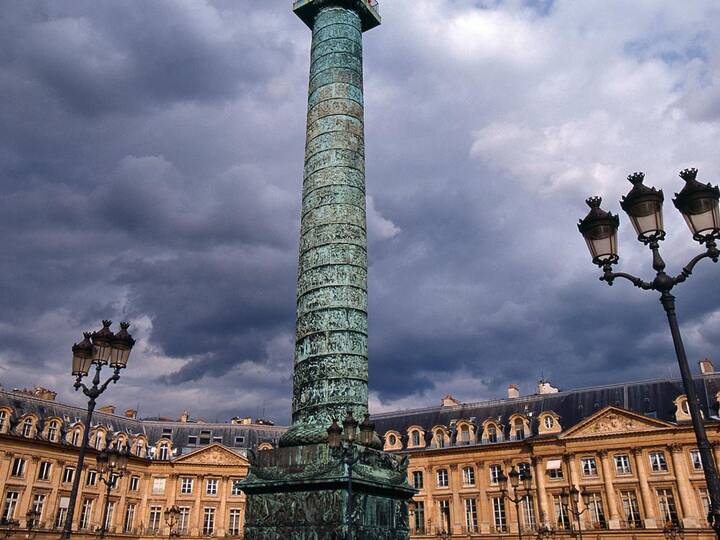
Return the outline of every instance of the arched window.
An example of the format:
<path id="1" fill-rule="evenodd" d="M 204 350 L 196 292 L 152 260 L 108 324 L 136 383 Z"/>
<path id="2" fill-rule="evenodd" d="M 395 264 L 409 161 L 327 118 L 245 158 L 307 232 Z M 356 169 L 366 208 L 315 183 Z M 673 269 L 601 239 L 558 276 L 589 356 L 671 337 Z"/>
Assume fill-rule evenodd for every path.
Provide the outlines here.
<path id="1" fill-rule="evenodd" d="M 470 431 L 468 426 L 463 424 L 460 428 L 460 433 L 459 431 L 460 438 L 460 442 L 464 444 L 466 444 L 470 442 Z"/>
<path id="2" fill-rule="evenodd" d="M 162 443 L 159 447 L 158 459 L 164 461 L 168 459 L 169 455 L 169 447 L 167 443 Z"/>
<path id="3" fill-rule="evenodd" d="M 681 403 L 682 410 L 685 414 L 690 415 L 689 404 L 687 399 L 683 399 Z"/>
<path id="4" fill-rule="evenodd" d="M 4 410 L 0 410 L 0 432 L 1 434 L 4 430 L 7 420 L 7 412 Z"/>
<path id="5" fill-rule="evenodd" d="M 102 449 L 103 443 L 104 435 L 102 431 L 97 431 L 94 438 L 95 439 L 93 445 L 98 450 Z"/>
<path id="6" fill-rule="evenodd" d="M 30 437 L 32 433 L 33 424 L 32 419 L 28 418 L 27 418 L 23 421 L 22 428 L 22 436 L 25 437 Z"/>
<path id="7" fill-rule="evenodd" d="M 416 447 L 421 445 L 420 444 L 420 432 L 416 430 L 413 430 L 411 434 L 412 445 Z"/>
<path id="8" fill-rule="evenodd" d="M 497 433 L 497 429 L 495 425 L 492 424 L 488 427 L 487 432 L 487 436 L 488 442 L 495 443 L 497 442 L 498 438 Z"/>
<path id="9" fill-rule="evenodd" d="M 554 421 L 553 417 L 548 415 L 549 416 L 545 416 L 544 420 L 544 424 L 545 428 L 550 429 L 552 429 L 554 425 Z"/>
<path id="10" fill-rule="evenodd" d="M 436 441 L 436 445 L 438 448 L 442 448 L 445 446 L 445 442 L 444 433 L 442 430 L 437 430 L 435 434 Z"/>
<path id="11" fill-rule="evenodd" d="M 58 425 L 56 421 L 51 421 L 48 427 L 47 437 L 49 441 L 54 442 L 56 442 L 57 438 L 58 429 Z"/>
<path id="12" fill-rule="evenodd" d="M 80 431 L 79 429 L 75 429 L 72 434 L 71 440 L 71 444 L 74 446 L 79 446 L 80 442 Z"/>
<path id="13" fill-rule="evenodd" d="M 136 443 L 135 450 L 135 455 L 139 457 L 143 457 L 144 445 L 144 441 L 140 440 Z"/>
<path id="14" fill-rule="evenodd" d="M 395 446 L 397 442 L 397 438 L 394 434 L 390 434 L 388 437 L 388 444 L 391 446 Z"/>
<path id="15" fill-rule="evenodd" d="M 525 438 L 524 422 L 522 418 L 516 418 L 514 422 L 515 432 L 515 436 L 516 440 L 521 440 Z"/>

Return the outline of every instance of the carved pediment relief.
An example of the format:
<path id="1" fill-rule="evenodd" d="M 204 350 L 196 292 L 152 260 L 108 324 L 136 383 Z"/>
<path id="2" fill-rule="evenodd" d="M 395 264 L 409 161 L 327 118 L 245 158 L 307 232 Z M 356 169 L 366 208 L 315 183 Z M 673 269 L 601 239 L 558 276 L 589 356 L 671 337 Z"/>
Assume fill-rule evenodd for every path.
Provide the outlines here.
<path id="1" fill-rule="evenodd" d="M 210 465 L 245 466 L 249 466 L 248 460 L 239 454 L 218 444 L 214 444 L 205 448 L 200 449 L 174 460 L 175 463 L 191 464 Z"/>
<path id="2" fill-rule="evenodd" d="M 612 434 L 648 431 L 673 427 L 673 424 L 615 407 L 607 407 L 576 425 L 563 434 L 561 438 L 576 437 L 601 436 Z"/>

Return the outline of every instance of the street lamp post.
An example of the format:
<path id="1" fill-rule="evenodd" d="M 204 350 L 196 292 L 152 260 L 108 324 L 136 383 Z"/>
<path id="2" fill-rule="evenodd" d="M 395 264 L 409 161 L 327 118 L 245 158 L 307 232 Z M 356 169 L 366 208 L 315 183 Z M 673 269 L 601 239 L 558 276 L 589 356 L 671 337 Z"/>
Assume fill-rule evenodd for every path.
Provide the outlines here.
<path id="1" fill-rule="evenodd" d="M 102 320 L 103 328 L 93 333 L 85 332 L 83 341 L 72 346 L 72 373 L 76 378 L 74 386 L 76 391 L 82 388 L 83 392 L 89 399 L 81 444 L 67 510 L 67 514 L 61 539 L 67 540 L 71 537 L 74 512 L 79 486 L 80 478 L 88 443 L 93 412 L 95 407 L 97 398 L 105 391 L 110 383 L 116 383 L 120 377 L 120 371 L 126 367 L 130 353 L 135 341 L 127 331 L 130 323 L 120 322 L 121 329 L 116 335 L 110 330 L 111 320 Z M 101 374 L 102 368 L 107 365 L 113 369 L 113 374 L 101 385 Z M 95 373 L 90 387 L 86 386 L 81 380 L 89 374 L 91 367 L 95 365 Z"/>
<path id="2" fill-rule="evenodd" d="M 645 186 L 643 173 L 632 174 L 627 178 L 634 186 L 621 202 L 621 206 L 629 216 L 640 242 L 648 246 L 652 253 L 655 278 L 650 283 L 624 272 L 613 272 L 612 267 L 619 259 L 617 245 L 618 216 L 600 209 L 601 198 L 593 197 L 586 200 L 591 210 L 577 226 L 587 243 L 595 264 L 603 270 L 600 280 L 612 285 L 615 279 L 624 278 L 643 290 L 653 290 L 660 293 L 660 301 L 666 312 L 703 468 L 711 504 L 709 522 L 720 540 L 720 485 L 716 465 L 706 433 L 697 395 L 680 332 L 675 309 L 675 298 L 670 292 L 675 286 L 687 280 L 698 262 L 707 258 L 717 263 L 720 253 L 716 241 L 720 236 L 719 188 L 696 181 L 697 168 L 681 170 L 680 177 L 687 183 L 672 201 L 683 216 L 693 235 L 693 239 L 704 245 L 705 251 L 694 257 L 675 278 L 665 273 L 665 263 L 660 255 L 659 244 L 665 237 L 662 214 L 663 192 L 659 190 Z"/>
<path id="3" fill-rule="evenodd" d="M 577 523 L 579 540 L 583 540 L 581 516 L 588 510 L 586 506 L 581 512 L 579 509 L 579 502 L 582 493 L 580 489 L 573 485 L 567 493 L 564 488 L 561 494 L 561 501 L 568 498 L 571 502 L 571 507 L 570 512 Z"/>
<path id="4" fill-rule="evenodd" d="M 522 529 L 520 511 L 520 502 L 525 499 L 529 506 L 529 495 L 531 491 L 531 487 L 532 475 L 529 469 L 517 470 L 512 466 L 507 476 L 501 471 L 498 481 L 499 480 L 502 496 L 510 501 L 515 505 L 518 530 L 518 539 L 522 540 Z M 521 480 L 523 484 L 524 495 L 518 495 Z M 514 495 L 510 496 L 508 491 L 508 479 Z"/>
<path id="5" fill-rule="evenodd" d="M 41 516 L 40 512 L 34 507 L 27 511 L 26 516 L 26 531 L 25 537 L 28 539 L 32 539 L 36 537 L 37 533 L 37 529 L 38 521 Z"/>
<path id="6" fill-rule="evenodd" d="M 352 480 L 353 476 L 353 466 L 362 458 L 363 450 L 371 445 L 375 436 L 374 425 L 370 420 L 368 414 L 365 415 L 363 422 L 359 424 L 359 439 L 356 443 L 358 423 L 354 418 L 352 411 L 348 409 L 346 417 L 342 421 L 342 429 L 335 418 L 327 430 L 328 436 L 328 445 L 331 451 L 345 466 L 347 477 L 347 482 L 346 486 L 348 497 L 346 511 L 346 540 L 352 540 L 352 517 L 354 510 L 354 501 Z"/>
<path id="7" fill-rule="evenodd" d="M 672 522 L 667 522 L 663 529 L 663 533 L 666 539 L 671 540 L 682 540 L 685 536 L 685 532 L 683 527 L 681 524 Z"/>
<path id="8" fill-rule="evenodd" d="M 118 481 L 126 472 L 129 459 L 129 448 L 125 450 L 121 450 L 117 447 L 111 448 L 108 436 L 106 446 L 96 458 L 98 470 L 100 474 L 100 480 L 106 485 L 106 494 L 104 504 L 102 521 L 100 531 L 100 538 L 104 538 L 108 528 L 108 516 L 111 490 L 116 486 Z"/>
<path id="9" fill-rule="evenodd" d="M 180 536 L 179 532 L 176 528 L 180 514 L 180 509 L 175 505 L 174 505 L 164 511 L 164 517 L 165 521 L 168 526 L 169 530 L 169 538 Z"/>

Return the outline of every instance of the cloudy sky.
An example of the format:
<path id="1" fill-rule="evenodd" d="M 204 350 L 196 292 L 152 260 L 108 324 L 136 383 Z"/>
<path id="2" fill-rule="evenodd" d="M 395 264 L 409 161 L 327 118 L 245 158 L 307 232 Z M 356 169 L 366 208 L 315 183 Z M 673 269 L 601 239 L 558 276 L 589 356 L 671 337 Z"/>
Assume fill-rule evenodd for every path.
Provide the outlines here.
<path id="1" fill-rule="evenodd" d="M 586 213 L 585 196 L 598 193 L 615 212 L 629 173 L 642 169 L 649 183 L 664 189 L 667 200 L 682 186 L 677 171 L 695 165 L 703 181 L 720 181 L 720 7 L 716 1 L 386 0 L 380 4 L 385 24 L 365 35 L 367 171 L 370 254 L 370 406 L 376 411 L 435 404 L 446 393 L 471 401 L 504 396 L 508 382 L 530 393 L 541 373 L 563 389 L 677 374 L 666 322 L 656 296 L 619 281 L 612 289 L 599 282 L 575 223 Z M 5 3 L 0 23 L 0 383 L 7 388 L 41 385 L 56 389 L 64 402 L 83 403 L 71 389 L 70 346 L 103 318 L 128 319 L 139 342 L 121 382 L 107 393 L 102 402 L 174 417 L 184 408 L 210 419 L 263 414 L 281 423 L 289 421 L 295 285 L 310 33 L 291 12 L 289 0 L 23 1 Z M 678 293 L 678 309 L 691 362 L 708 356 L 720 362 L 720 267 L 705 261 Z M 667 204 L 665 258 L 675 274 L 698 249 L 671 204 Z M 621 267 L 650 277 L 648 252 L 634 240 L 628 220 L 621 216 Z"/>

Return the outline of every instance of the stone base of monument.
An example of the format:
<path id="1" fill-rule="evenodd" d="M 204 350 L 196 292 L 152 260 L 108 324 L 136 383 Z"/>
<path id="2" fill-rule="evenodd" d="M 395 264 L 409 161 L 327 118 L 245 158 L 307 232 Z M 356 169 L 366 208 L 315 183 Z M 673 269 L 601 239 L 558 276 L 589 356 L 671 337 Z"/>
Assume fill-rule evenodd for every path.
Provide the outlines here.
<path id="1" fill-rule="evenodd" d="M 407 504 L 414 492 L 407 482 L 407 460 L 381 451 L 361 447 L 359 459 L 352 468 L 353 506 L 350 537 L 347 530 L 348 502 L 348 470 L 341 456 L 324 444 L 316 444 L 260 451 L 251 460 L 250 474 L 242 483 L 246 498 L 244 540 L 343 540 L 350 538 L 357 540 L 408 540 Z"/>

